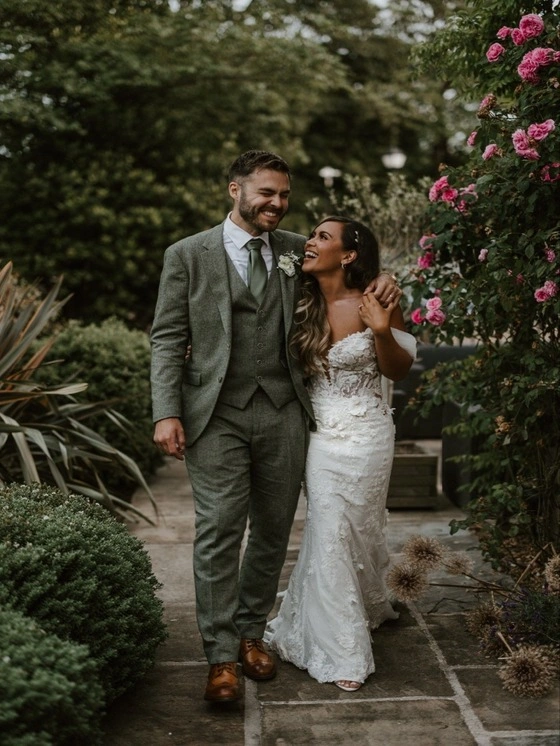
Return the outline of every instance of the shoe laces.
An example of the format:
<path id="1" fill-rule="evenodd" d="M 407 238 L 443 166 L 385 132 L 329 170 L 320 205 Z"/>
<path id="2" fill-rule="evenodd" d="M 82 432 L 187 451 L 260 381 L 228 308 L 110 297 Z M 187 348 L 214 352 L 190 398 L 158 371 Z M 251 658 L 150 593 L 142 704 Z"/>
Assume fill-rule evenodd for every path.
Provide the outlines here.
<path id="1" fill-rule="evenodd" d="M 236 670 L 236 666 L 235 663 L 229 662 L 224 662 L 222 663 L 216 664 L 217 668 L 216 669 L 216 675 L 220 675 L 226 671 L 229 673 L 235 674 Z"/>
<path id="2" fill-rule="evenodd" d="M 263 641 L 260 639 L 245 639 L 244 642 L 248 651 L 249 651 L 255 648 L 260 652 L 265 653 L 266 651 L 264 647 Z"/>

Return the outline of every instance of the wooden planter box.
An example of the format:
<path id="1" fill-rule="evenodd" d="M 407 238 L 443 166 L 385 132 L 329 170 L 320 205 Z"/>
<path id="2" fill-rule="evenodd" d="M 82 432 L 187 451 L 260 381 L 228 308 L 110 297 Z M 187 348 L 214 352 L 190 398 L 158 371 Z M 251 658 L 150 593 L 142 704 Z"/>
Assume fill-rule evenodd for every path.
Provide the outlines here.
<path id="1" fill-rule="evenodd" d="M 389 485 L 387 504 L 388 509 L 401 508 L 413 509 L 418 508 L 435 508 L 438 501 L 438 454 L 429 454 L 413 441 L 397 441 L 395 445 L 395 452 L 392 472 Z"/>

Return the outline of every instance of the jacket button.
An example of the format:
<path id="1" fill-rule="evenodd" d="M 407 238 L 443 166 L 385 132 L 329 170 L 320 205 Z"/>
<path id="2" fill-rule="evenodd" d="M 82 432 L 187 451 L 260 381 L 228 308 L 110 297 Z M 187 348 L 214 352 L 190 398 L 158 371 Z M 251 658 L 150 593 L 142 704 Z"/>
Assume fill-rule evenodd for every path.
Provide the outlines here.
<path id="1" fill-rule="evenodd" d="M 218 380 L 218 382 L 222 383 L 221 382 L 223 381 L 223 377 L 219 377 Z"/>

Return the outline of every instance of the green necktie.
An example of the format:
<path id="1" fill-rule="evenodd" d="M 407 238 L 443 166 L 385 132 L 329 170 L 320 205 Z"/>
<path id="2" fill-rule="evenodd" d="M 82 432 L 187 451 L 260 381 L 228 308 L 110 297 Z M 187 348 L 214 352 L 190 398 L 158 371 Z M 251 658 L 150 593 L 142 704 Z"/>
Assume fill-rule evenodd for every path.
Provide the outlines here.
<path id="1" fill-rule="evenodd" d="M 263 242 L 260 238 L 249 240 L 245 246 L 249 253 L 249 258 L 247 272 L 248 288 L 260 305 L 263 300 L 268 278 L 268 273 L 265 261 L 262 256 L 261 249 Z"/>

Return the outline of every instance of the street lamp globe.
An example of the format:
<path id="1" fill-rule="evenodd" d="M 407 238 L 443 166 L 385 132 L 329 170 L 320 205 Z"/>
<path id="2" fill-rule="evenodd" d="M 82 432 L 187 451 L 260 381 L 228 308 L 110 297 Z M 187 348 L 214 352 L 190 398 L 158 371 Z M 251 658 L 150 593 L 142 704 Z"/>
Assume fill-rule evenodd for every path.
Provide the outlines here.
<path id="1" fill-rule="evenodd" d="M 406 156 L 404 152 L 397 148 L 392 148 L 386 153 L 381 156 L 382 162 L 385 168 L 393 170 L 397 170 L 402 168 L 405 164 L 406 160 Z"/>
<path id="2" fill-rule="evenodd" d="M 319 170 L 318 175 L 323 179 L 325 187 L 329 188 L 333 186 L 334 178 L 342 176 L 342 172 L 338 169 L 328 166 L 324 166 Z"/>

